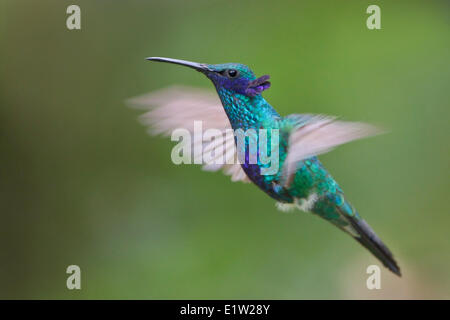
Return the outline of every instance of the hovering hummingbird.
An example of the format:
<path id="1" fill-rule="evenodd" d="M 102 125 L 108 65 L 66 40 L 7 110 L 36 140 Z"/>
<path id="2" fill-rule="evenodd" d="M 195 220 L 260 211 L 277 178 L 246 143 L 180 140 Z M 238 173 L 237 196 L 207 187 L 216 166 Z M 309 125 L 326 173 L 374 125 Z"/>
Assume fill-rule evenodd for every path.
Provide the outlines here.
<path id="1" fill-rule="evenodd" d="M 247 156 L 243 163 L 206 164 L 203 168 L 210 171 L 222 169 L 234 181 L 252 182 L 276 201 L 279 210 L 289 210 L 295 208 L 315 214 L 330 222 L 351 236 L 366 248 L 396 275 L 401 276 L 400 270 L 390 251 L 344 196 L 344 192 L 316 156 L 326 152 L 341 144 L 379 133 L 375 127 L 364 123 L 340 121 L 330 116 L 307 114 L 293 114 L 282 117 L 262 96 L 262 92 L 270 88 L 269 76 L 265 75 L 257 78 L 249 67 L 237 63 L 215 64 L 206 64 L 161 57 L 150 57 L 146 60 L 170 63 L 189 67 L 202 73 L 211 80 L 215 87 L 220 100 L 216 96 L 198 89 L 174 88 L 143 96 L 131 101 L 134 105 L 150 109 L 143 117 L 144 122 L 152 128 L 151 133 L 170 135 L 175 128 L 184 128 L 193 133 L 193 122 L 198 120 L 202 121 L 204 129 L 215 128 L 223 131 L 231 129 L 276 129 L 280 131 L 278 144 L 280 169 L 276 174 L 266 175 L 261 174 L 262 163 L 249 163 Z M 224 142 L 225 148 L 221 145 L 216 151 L 224 154 L 229 150 L 236 154 L 235 136 Z M 209 149 L 215 148 L 218 144 L 210 143 Z"/>

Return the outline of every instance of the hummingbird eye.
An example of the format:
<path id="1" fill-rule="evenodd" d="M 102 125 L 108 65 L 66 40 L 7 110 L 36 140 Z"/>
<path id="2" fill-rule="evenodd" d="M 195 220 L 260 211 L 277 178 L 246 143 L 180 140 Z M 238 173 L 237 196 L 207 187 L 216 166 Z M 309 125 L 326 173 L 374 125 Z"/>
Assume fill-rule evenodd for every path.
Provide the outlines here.
<path id="1" fill-rule="evenodd" d="M 224 74 L 229 78 L 236 78 L 239 74 L 238 70 L 232 69 L 226 69 L 225 71 L 224 69 Z"/>

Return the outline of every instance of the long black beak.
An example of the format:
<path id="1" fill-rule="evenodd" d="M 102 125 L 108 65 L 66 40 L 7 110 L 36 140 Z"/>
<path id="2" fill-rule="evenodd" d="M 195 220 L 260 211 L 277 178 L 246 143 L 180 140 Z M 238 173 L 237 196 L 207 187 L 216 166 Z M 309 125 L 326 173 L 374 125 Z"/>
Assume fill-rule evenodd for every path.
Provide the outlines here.
<path id="1" fill-rule="evenodd" d="M 176 64 L 189 67 L 201 72 L 213 71 L 205 64 L 199 63 L 183 60 L 169 58 L 159 57 L 149 57 L 145 59 L 151 61 L 165 62 L 168 63 Z"/>

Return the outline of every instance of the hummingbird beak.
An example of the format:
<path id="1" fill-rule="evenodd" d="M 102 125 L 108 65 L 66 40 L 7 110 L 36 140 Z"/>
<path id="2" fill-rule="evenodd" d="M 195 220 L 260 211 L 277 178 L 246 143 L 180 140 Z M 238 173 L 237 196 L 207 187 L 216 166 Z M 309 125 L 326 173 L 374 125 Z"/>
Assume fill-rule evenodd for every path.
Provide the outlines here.
<path id="1" fill-rule="evenodd" d="M 214 71 L 205 64 L 199 63 L 183 60 L 169 58 L 159 57 L 149 57 L 145 60 L 163 62 L 169 63 L 176 64 L 189 67 L 194 69 L 200 72 L 206 73 L 207 72 Z"/>

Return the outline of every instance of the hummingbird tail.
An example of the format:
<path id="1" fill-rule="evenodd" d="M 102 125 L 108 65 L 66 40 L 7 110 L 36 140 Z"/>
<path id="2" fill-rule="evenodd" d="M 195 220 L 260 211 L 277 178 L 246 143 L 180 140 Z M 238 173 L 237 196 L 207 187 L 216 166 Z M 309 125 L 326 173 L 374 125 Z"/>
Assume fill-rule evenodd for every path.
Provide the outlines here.
<path id="1" fill-rule="evenodd" d="M 366 248 L 386 266 L 387 268 L 400 277 L 401 275 L 400 269 L 391 252 L 375 233 L 372 229 L 363 219 L 358 219 L 351 216 L 348 220 L 353 228 L 358 234 L 360 236 L 353 236 L 360 244 Z"/>

